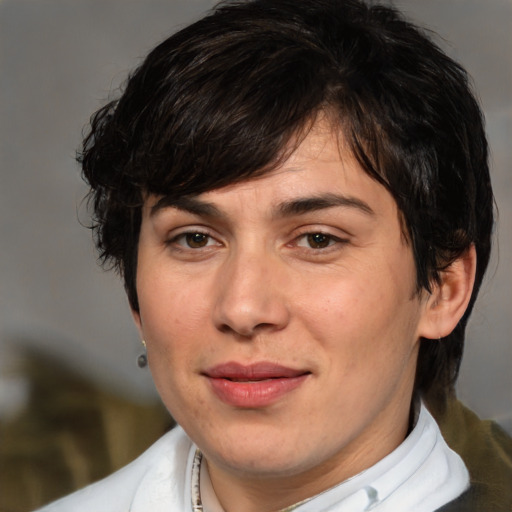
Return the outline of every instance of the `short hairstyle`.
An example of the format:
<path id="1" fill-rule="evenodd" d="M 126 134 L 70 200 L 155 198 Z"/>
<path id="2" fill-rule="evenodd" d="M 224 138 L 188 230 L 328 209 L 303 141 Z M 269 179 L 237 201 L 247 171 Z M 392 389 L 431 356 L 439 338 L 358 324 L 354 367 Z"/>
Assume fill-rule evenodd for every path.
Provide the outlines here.
<path id="1" fill-rule="evenodd" d="M 198 194 L 259 175 L 277 167 L 298 146 L 319 113 L 327 113 L 334 129 L 342 136 L 364 171 L 391 192 L 400 212 L 406 243 L 411 245 L 416 264 L 418 289 L 430 290 L 444 269 L 474 244 L 477 255 L 476 280 L 469 308 L 453 332 L 440 341 L 421 341 L 415 385 L 419 393 L 435 389 L 443 393 L 451 389 L 458 374 L 463 348 L 465 327 L 489 261 L 493 220 L 493 198 L 488 168 L 488 152 L 481 111 L 471 89 L 466 72 L 439 49 L 426 32 L 409 22 L 392 7 L 352 0 L 257 0 L 222 3 L 203 18 L 161 42 L 127 81 L 122 94 L 91 117 L 91 127 L 78 157 L 90 189 L 95 238 L 102 263 L 116 267 L 123 277 L 131 307 L 138 311 L 136 284 L 137 250 L 143 201 L 147 194 L 178 196 Z"/>

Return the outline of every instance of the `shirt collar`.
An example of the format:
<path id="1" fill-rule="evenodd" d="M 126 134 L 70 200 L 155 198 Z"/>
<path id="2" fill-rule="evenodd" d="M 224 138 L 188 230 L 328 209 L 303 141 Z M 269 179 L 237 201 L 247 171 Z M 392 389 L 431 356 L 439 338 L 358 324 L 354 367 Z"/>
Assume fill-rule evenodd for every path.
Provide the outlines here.
<path id="1" fill-rule="evenodd" d="M 280 512 L 317 512 L 341 510 L 348 510 L 356 512 L 393 510 L 396 504 L 407 504 L 408 510 L 434 510 L 454 499 L 466 489 L 469 483 L 468 473 L 460 457 L 449 449 L 442 437 L 437 425 L 422 402 L 418 408 L 416 424 L 408 436 L 395 450 L 371 467 L 349 479 L 311 498 L 287 508 Z M 192 460 L 192 496 L 193 512 L 224 512 L 215 495 L 208 473 L 206 464 L 201 464 L 202 458 L 200 451 L 195 448 Z"/>

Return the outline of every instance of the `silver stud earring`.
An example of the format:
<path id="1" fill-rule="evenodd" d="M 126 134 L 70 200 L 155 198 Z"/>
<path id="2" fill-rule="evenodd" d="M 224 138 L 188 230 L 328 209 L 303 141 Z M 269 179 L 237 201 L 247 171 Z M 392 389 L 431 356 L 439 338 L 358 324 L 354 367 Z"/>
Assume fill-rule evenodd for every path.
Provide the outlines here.
<path id="1" fill-rule="evenodd" d="M 145 368 L 148 364 L 147 360 L 146 347 L 146 343 L 143 339 L 141 342 L 144 348 L 144 352 L 137 357 L 137 364 L 139 368 Z"/>

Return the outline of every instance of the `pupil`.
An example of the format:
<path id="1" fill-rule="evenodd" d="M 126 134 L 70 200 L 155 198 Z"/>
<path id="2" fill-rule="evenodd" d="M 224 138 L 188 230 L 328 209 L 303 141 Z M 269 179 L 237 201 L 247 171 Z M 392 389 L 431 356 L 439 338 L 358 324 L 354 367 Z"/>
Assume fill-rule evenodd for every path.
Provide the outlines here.
<path id="1" fill-rule="evenodd" d="M 206 243 L 206 235 L 199 233 L 195 233 L 187 235 L 187 242 L 190 247 L 201 247 L 205 245 Z"/>
<path id="2" fill-rule="evenodd" d="M 316 248 L 323 248 L 328 246 L 330 241 L 329 237 L 321 233 L 317 233 L 309 235 L 308 236 L 308 241 L 311 247 Z"/>

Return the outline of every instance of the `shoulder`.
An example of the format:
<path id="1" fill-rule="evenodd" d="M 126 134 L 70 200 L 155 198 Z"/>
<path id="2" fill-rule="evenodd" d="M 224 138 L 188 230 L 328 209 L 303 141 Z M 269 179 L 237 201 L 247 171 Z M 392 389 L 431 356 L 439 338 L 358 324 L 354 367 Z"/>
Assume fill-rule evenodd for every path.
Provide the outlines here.
<path id="1" fill-rule="evenodd" d="M 167 482 L 171 481 L 175 484 L 170 486 L 176 500 L 181 500 L 184 487 L 185 471 L 188 457 L 192 444 L 181 428 L 177 427 L 166 434 L 135 460 L 115 473 L 70 495 L 60 499 L 38 510 L 37 512 L 96 512 L 112 512 L 133 510 L 132 503 L 146 499 L 152 494 L 152 487 L 158 487 L 158 483 L 165 479 Z"/>
<path id="2" fill-rule="evenodd" d="M 455 501 L 446 505 L 440 512 L 478 512 L 482 511 L 497 512 L 512 512 L 512 439 L 500 426 L 490 420 L 482 420 L 458 401 L 452 398 L 444 404 L 428 403 L 448 445 L 462 457 L 470 473 L 471 488 Z"/>
<path id="3" fill-rule="evenodd" d="M 507 497 L 502 495 L 497 495 L 489 491 L 489 487 L 474 482 L 469 489 L 456 499 L 440 508 L 435 512 L 510 512 L 512 504 L 510 500 L 510 492 Z"/>

